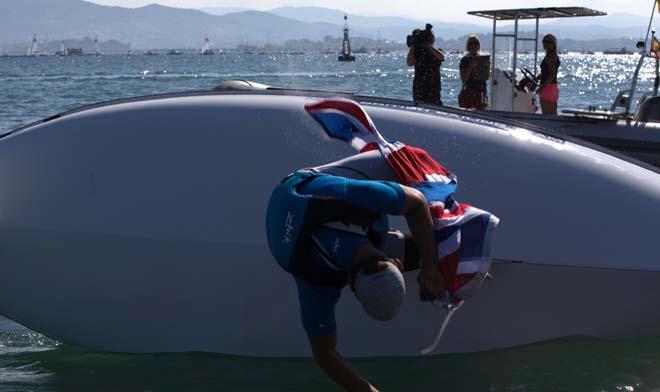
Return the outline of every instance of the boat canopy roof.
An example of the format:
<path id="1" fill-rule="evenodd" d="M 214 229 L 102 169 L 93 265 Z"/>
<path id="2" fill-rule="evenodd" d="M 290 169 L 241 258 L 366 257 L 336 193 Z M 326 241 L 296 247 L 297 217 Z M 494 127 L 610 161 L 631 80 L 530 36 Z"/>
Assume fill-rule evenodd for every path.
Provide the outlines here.
<path id="1" fill-rule="evenodd" d="M 494 20 L 512 20 L 556 18 L 576 17 L 597 16 L 604 16 L 608 13 L 583 7 L 547 7 L 545 8 L 531 8 L 511 9 L 495 10 L 473 11 L 468 12 L 468 14 Z"/>

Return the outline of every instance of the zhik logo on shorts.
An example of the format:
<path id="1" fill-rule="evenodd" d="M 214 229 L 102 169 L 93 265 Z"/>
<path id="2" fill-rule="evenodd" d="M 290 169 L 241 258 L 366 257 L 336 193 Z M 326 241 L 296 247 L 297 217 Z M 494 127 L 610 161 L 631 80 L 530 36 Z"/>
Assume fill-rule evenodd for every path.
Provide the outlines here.
<path id="1" fill-rule="evenodd" d="M 293 213 L 290 211 L 288 211 L 284 229 L 285 229 L 284 236 L 282 243 L 283 244 L 289 245 L 293 242 L 292 241 L 291 235 L 294 228 L 293 223 Z"/>
<path id="2" fill-rule="evenodd" d="M 336 237 L 332 252 L 335 256 L 339 251 L 340 247 L 340 241 L 339 237 Z"/>

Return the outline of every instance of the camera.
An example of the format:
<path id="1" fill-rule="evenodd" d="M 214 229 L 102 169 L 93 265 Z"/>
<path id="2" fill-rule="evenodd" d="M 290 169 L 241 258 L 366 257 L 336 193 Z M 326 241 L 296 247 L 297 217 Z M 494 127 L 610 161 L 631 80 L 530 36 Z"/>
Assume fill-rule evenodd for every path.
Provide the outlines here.
<path id="1" fill-rule="evenodd" d="M 417 29 L 413 30 L 412 34 L 407 36 L 406 44 L 409 48 L 414 47 L 419 47 L 428 45 L 432 43 L 434 39 L 434 35 L 432 31 L 433 26 L 427 23 L 424 30 Z"/>

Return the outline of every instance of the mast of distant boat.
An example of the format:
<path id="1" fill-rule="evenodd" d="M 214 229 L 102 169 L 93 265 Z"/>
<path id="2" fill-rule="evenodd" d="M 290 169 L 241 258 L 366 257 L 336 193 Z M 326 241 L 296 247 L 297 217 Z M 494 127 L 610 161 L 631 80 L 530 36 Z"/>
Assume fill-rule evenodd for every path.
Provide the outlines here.
<path id="1" fill-rule="evenodd" d="M 33 40 L 32 40 L 28 49 L 26 53 L 27 56 L 32 56 L 36 55 L 36 53 L 38 46 L 38 42 L 36 36 L 36 34 L 33 34 Z"/>
<path id="2" fill-rule="evenodd" d="M 380 53 L 381 49 L 381 33 L 379 29 L 378 33 L 377 50 L 378 53 Z"/>
<path id="3" fill-rule="evenodd" d="M 98 36 L 95 36 L 94 42 L 95 48 L 95 55 L 97 56 L 101 56 L 101 54 L 100 47 L 98 41 Z"/>
<path id="4" fill-rule="evenodd" d="M 65 46 L 63 41 L 61 41 L 60 54 L 60 56 L 68 56 L 68 50 Z"/>

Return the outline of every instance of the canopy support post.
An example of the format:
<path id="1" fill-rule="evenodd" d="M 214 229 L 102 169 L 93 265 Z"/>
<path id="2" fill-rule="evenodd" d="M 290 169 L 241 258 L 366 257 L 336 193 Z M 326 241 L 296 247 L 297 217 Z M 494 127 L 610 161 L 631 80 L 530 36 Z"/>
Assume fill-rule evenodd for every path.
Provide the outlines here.
<path id="1" fill-rule="evenodd" d="M 654 17 L 657 0 L 654 0 L 653 3 L 652 11 L 648 26 L 647 31 L 645 38 L 645 48 L 648 48 L 648 43 L 649 35 L 651 31 L 653 19 Z"/>
<path id="2" fill-rule="evenodd" d="M 535 41 L 534 62 L 534 76 L 538 75 L 537 68 L 538 53 L 539 47 L 538 43 L 539 33 L 539 19 L 537 16 L 536 20 L 535 37 Z"/>
<path id="3" fill-rule="evenodd" d="M 516 14 L 514 21 L 513 55 L 512 74 L 512 101 L 511 99 L 512 106 L 511 111 L 515 113 L 515 106 L 516 88 L 515 84 L 516 84 L 517 59 L 518 41 L 518 14 Z"/>
<path id="4" fill-rule="evenodd" d="M 496 15 L 493 19 L 492 41 L 491 50 L 491 65 L 490 88 L 490 97 L 491 95 L 490 105 L 492 111 L 495 105 L 494 99 L 495 97 L 494 90 L 494 79 L 496 63 L 496 55 L 495 51 L 496 47 L 496 32 L 497 34 L 496 27 L 497 19 Z"/>

